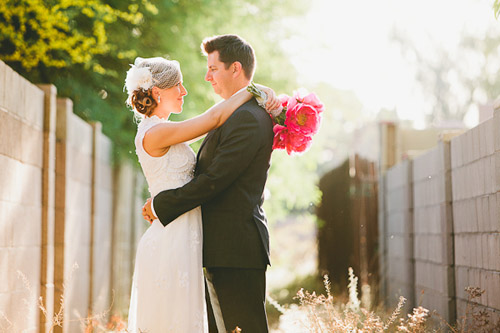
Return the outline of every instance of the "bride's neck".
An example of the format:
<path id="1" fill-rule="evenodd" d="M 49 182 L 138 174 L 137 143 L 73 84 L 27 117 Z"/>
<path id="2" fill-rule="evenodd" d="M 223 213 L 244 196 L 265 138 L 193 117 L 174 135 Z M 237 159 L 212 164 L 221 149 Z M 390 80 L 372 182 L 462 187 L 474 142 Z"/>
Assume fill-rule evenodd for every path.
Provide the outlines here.
<path id="1" fill-rule="evenodd" d="M 172 112 L 167 112 L 169 111 L 155 109 L 150 115 L 149 117 L 156 116 L 163 119 L 168 119 L 171 113 Z"/>

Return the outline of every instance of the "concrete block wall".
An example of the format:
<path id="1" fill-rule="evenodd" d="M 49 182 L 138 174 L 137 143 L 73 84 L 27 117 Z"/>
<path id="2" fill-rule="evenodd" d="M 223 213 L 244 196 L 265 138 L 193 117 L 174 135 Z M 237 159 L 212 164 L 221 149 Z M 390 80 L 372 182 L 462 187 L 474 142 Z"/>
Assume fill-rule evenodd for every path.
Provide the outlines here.
<path id="1" fill-rule="evenodd" d="M 379 271 L 380 281 L 379 290 L 378 294 L 379 294 L 383 303 L 389 303 L 387 298 L 388 294 L 387 289 L 388 282 L 387 269 L 387 244 L 388 240 L 386 212 L 386 198 L 385 194 L 387 191 L 385 187 L 386 185 L 386 178 L 385 174 L 379 174 L 378 195 L 378 219 L 379 259 Z"/>
<path id="2" fill-rule="evenodd" d="M 133 203 L 132 207 L 133 209 L 132 216 L 134 216 L 133 239 L 132 244 L 134 244 L 133 253 L 135 263 L 135 255 L 139 241 L 142 236 L 147 229 L 151 225 L 143 219 L 142 212 L 142 207 L 144 204 L 144 199 L 145 193 L 149 197 L 148 185 L 142 171 L 136 170 L 134 177 L 135 181 L 134 188 L 135 189 L 133 199 Z"/>
<path id="3" fill-rule="evenodd" d="M 64 296 L 65 300 L 64 317 L 64 332 L 82 331 L 82 324 L 81 319 L 86 318 L 90 309 L 89 298 L 90 292 L 89 288 L 90 276 L 90 246 L 92 175 L 93 134 L 92 126 L 73 114 L 71 101 L 67 99 L 59 99 L 57 109 L 57 144 L 59 148 L 57 160 L 64 159 L 59 163 L 66 169 L 62 170 L 56 169 L 58 175 L 56 191 L 64 194 L 64 211 L 61 215 L 64 226 L 64 232 L 59 235 L 58 243 L 62 245 L 62 266 L 56 267 L 57 282 L 64 282 Z M 58 283 L 57 287 L 62 288 Z"/>
<path id="4" fill-rule="evenodd" d="M 465 316 L 466 307 L 471 305 L 466 287 L 478 287 L 485 290 L 484 294 L 473 301 L 476 306 L 490 315 L 490 322 L 500 321 L 500 110 L 495 110 L 494 117 L 448 141 L 439 142 L 436 147 L 413 159 L 399 164 L 388 170 L 384 176 L 384 196 L 382 227 L 385 253 L 382 262 L 386 263 L 385 289 L 390 305 L 394 304 L 395 293 L 413 299 L 412 306 L 419 304 L 436 311 L 451 324 Z M 413 285 L 412 291 L 404 288 L 407 284 Z M 407 194 L 410 187 L 412 195 Z M 412 243 L 410 251 L 407 246 Z"/>
<path id="5" fill-rule="evenodd" d="M 113 206 L 113 177 L 112 144 L 108 137 L 103 135 L 100 124 L 94 124 L 94 169 L 95 171 L 93 180 L 94 186 L 92 231 L 91 236 L 92 245 L 91 250 L 91 258 L 92 264 L 91 269 L 92 279 L 90 300 L 91 304 L 92 313 L 97 314 L 104 314 L 110 308 L 113 295 L 111 282 L 112 262 L 112 257 L 111 253 L 112 245 L 113 215 L 113 211 L 108 208 Z"/>
<path id="6" fill-rule="evenodd" d="M 413 239 L 413 196 L 412 173 L 412 160 L 406 160 L 389 169 L 385 175 L 385 186 L 386 194 L 385 201 L 386 213 L 385 217 L 386 221 L 386 232 L 387 256 L 385 262 L 385 266 L 387 267 L 386 276 L 387 285 L 386 290 L 386 298 L 389 305 L 394 307 L 398 302 L 399 296 L 404 296 L 407 300 L 407 307 L 414 305 L 414 272 Z"/>
<path id="7" fill-rule="evenodd" d="M 450 146 L 448 142 L 439 142 L 436 147 L 417 157 L 413 161 L 413 191 L 414 213 L 414 248 L 415 270 L 415 297 L 418 303 L 432 311 L 436 310 L 441 316 L 449 322 L 455 322 L 456 314 L 453 257 L 453 228 L 452 224 Z"/>
<path id="8" fill-rule="evenodd" d="M 500 205 L 500 114 L 497 110 L 492 118 L 463 134 L 451 140 L 452 191 L 453 205 L 453 220 L 455 251 L 455 271 L 457 306 L 457 317 L 463 316 L 468 298 L 465 288 L 469 286 L 480 287 L 486 291 L 481 298 L 477 300 L 478 306 L 491 314 L 495 320 L 500 318 L 500 217 L 499 213 Z"/>
<path id="9" fill-rule="evenodd" d="M 112 282 L 115 292 L 114 309 L 121 314 L 125 315 L 128 309 L 131 289 L 131 279 L 122 278 L 125 276 L 132 276 L 134 267 L 135 257 L 135 248 L 131 246 L 136 240 L 135 232 L 136 224 L 141 223 L 136 220 L 136 212 L 137 208 L 133 205 L 138 203 L 135 198 L 135 192 L 136 172 L 131 164 L 127 163 L 121 163 L 117 168 L 114 181 L 115 191 L 114 219 L 113 230 L 113 238 L 112 262 L 113 260 Z"/>
<path id="10" fill-rule="evenodd" d="M 128 163 L 124 179 L 117 175 L 112 160 L 112 142 L 102 134 L 99 124 L 89 125 L 72 113 L 72 101 L 57 98 L 57 89 L 50 85 L 35 86 L 20 76 L 0 60 L 0 332 L 82 332 L 82 319 L 91 314 L 114 313 L 125 313 L 128 308 L 128 297 L 137 240 L 148 225 L 143 220 L 140 212 L 144 198 L 144 177 Z M 63 328 L 53 327 L 52 316 L 59 311 L 62 297 L 65 301 Z M 47 315 L 42 314 L 37 303 L 41 297 Z M 117 275 L 114 267 L 121 265 L 127 267 Z M 113 296 L 122 298 L 120 306 L 112 301 Z M 116 187 L 115 180 L 121 178 L 121 185 Z M 118 248 L 122 256 L 112 253 Z M 119 228 L 118 237 L 113 233 Z M 72 269 L 75 262 L 79 268 Z"/>
<path id="11" fill-rule="evenodd" d="M 40 294 L 42 230 L 42 183 L 44 128 L 44 95 L 43 91 L 23 78 L 0 60 L 0 330 L 35 332 L 39 324 L 38 298 Z M 24 282 L 19 273 L 26 277 Z"/>

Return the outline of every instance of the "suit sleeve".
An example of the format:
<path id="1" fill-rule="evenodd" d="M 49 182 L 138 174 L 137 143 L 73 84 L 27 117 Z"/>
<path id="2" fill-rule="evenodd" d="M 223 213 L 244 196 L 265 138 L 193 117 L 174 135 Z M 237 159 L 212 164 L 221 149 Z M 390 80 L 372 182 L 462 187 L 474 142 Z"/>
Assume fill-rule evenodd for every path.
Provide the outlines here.
<path id="1" fill-rule="evenodd" d="M 166 226 L 179 216 L 211 199 L 223 191 L 232 184 L 247 167 L 253 159 L 260 147 L 261 139 L 259 132 L 259 123 L 253 114 L 244 110 L 235 112 L 227 121 L 221 133 L 220 143 L 215 152 L 213 161 L 204 174 L 198 175 L 181 188 L 160 192 L 154 199 L 154 209 L 161 223 Z"/>

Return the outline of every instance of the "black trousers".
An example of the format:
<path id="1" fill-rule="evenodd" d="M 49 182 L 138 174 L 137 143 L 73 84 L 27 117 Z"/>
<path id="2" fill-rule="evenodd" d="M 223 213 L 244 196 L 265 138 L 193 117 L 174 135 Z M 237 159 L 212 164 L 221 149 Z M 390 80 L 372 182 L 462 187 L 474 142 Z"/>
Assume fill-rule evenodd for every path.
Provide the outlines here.
<path id="1" fill-rule="evenodd" d="M 265 275 L 266 269 L 219 268 L 205 268 L 205 273 L 207 304 L 209 323 L 209 332 L 212 333 L 232 332 L 237 326 L 241 329 L 243 333 L 268 333 L 267 317 L 265 307 L 265 302 L 266 286 Z"/>

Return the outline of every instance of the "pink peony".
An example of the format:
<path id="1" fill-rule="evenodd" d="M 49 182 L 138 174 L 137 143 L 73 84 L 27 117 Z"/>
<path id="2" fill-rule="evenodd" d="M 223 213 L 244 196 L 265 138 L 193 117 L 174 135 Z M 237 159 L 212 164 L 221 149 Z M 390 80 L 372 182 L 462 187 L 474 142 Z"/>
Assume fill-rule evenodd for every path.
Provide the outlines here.
<path id="1" fill-rule="evenodd" d="M 289 130 L 286 142 L 286 150 L 289 155 L 293 152 L 300 153 L 305 152 L 311 146 L 312 142 L 312 137 L 310 136 L 300 134 L 302 133 L 290 132 Z"/>
<path id="2" fill-rule="evenodd" d="M 288 131 L 286 127 L 278 124 L 276 124 L 273 128 L 274 136 L 273 145 L 272 149 L 285 149 L 286 147 L 286 142 L 288 134 Z"/>
<path id="3" fill-rule="evenodd" d="M 282 107 L 284 108 L 288 108 L 288 105 L 294 98 L 285 94 L 282 94 L 277 97 L 280 99 Z"/>
<path id="4" fill-rule="evenodd" d="M 315 109 L 318 113 L 322 113 L 324 110 L 324 106 L 315 93 L 309 93 L 305 90 L 294 91 L 294 96 L 293 96 L 299 103 L 303 103 L 309 105 Z"/>
<path id="5" fill-rule="evenodd" d="M 288 128 L 290 132 L 295 132 L 300 133 L 303 135 L 312 135 L 318 132 L 321 117 L 316 109 L 309 105 L 301 103 L 297 103 L 293 108 L 287 109 L 286 116 L 285 124 Z"/>
<path id="6" fill-rule="evenodd" d="M 293 153 L 301 153 L 307 150 L 310 146 L 312 142 L 312 137 L 310 136 L 295 132 L 292 132 L 287 129 L 287 127 L 278 124 L 273 127 L 274 134 L 273 149 L 285 149 L 290 156 Z"/>
<path id="7" fill-rule="evenodd" d="M 316 134 L 319 128 L 321 120 L 321 114 L 324 110 L 324 106 L 319 99 L 314 93 L 308 93 L 305 89 L 294 92 L 293 97 L 283 94 L 279 96 L 283 110 L 279 115 L 270 114 L 274 124 L 273 130 L 274 136 L 272 149 L 284 149 L 290 156 L 294 153 L 302 153 L 308 150 L 312 143 L 312 135 Z"/>

